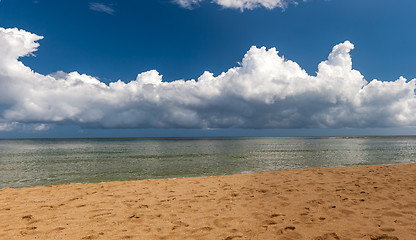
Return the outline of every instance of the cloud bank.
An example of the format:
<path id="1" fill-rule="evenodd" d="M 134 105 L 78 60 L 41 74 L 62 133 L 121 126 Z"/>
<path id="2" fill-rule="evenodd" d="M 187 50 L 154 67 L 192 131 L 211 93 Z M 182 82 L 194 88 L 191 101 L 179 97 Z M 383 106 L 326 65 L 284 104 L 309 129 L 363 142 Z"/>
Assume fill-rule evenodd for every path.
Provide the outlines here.
<path id="1" fill-rule="evenodd" d="M 336 128 L 393 127 L 416 126 L 416 79 L 409 81 L 401 77 L 395 81 L 385 82 L 374 80 L 367 82 L 359 71 L 352 69 L 350 51 L 355 47 L 348 41 L 334 46 L 326 61 L 320 62 L 316 76 L 311 76 L 296 63 L 278 55 L 276 48 L 271 49 L 251 47 L 245 55 L 240 65 L 216 76 L 209 72 L 205 72 L 196 80 L 179 80 L 171 82 L 163 82 L 162 77 L 155 69 L 138 74 L 137 79 L 127 83 L 120 81 L 105 84 L 95 77 L 75 72 L 68 73 L 58 72 L 48 75 L 43 75 L 35 72 L 21 62 L 18 58 L 33 54 L 40 45 L 36 42 L 43 38 L 23 30 L 0 28 L 0 131 L 8 131 L 20 126 L 32 126 L 37 130 L 47 129 L 49 124 L 74 124 L 86 128 L 195 128 L 199 129 L 214 128 Z"/>
<path id="2" fill-rule="evenodd" d="M 269 9 L 273 9 L 277 7 L 285 9 L 289 3 L 297 4 L 296 0 L 212 0 L 211 2 L 215 3 L 225 8 L 239 9 L 242 11 L 246 9 L 251 10 L 255 8 L 262 7 Z M 205 0 L 174 0 L 174 2 L 184 8 L 191 9 L 196 7 Z"/>

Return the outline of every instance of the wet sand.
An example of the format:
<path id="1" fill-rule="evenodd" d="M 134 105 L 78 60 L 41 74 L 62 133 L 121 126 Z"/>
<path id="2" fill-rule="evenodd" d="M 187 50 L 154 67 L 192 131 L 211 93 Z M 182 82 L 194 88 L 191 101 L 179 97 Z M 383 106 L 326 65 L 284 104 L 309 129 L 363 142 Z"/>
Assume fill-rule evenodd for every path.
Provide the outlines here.
<path id="1" fill-rule="evenodd" d="M 416 164 L 401 165 L 303 169 L 227 176 L 99 183 L 0 190 L 0 239 L 227 239 L 369 239 L 373 240 L 416 239 Z"/>

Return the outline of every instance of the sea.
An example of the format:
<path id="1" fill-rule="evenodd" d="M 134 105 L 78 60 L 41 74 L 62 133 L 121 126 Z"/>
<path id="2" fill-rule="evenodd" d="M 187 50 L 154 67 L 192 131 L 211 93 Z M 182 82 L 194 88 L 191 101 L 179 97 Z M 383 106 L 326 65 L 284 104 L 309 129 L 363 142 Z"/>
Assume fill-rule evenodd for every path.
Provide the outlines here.
<path id="1" fill-rule="evenodd" d="M 224 175 L 303 168 L 397 164 L 416 163 L 416 137 L 275 137 L 260 138 L 252 137 L 246 138 L 136 138 L 64 139 L 0 139 L 0 188 L 13 188 L 97 182 L 171 178 Z"/>

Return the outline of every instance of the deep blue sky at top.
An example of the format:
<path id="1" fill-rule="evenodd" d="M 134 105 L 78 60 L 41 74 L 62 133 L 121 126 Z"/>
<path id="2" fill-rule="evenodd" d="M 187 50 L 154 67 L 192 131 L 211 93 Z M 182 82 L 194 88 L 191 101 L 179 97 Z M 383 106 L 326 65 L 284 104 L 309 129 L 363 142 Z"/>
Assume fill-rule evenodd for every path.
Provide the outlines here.
<path id="1" fill-rule="evenodd" d="M 106 82 L 121 80 L 126 81 L 134 80 L 137 74 L 154 68 L 164 76 L 164 82 L 180 79 L 196 79 L 206 70 L 217 75 L 237 65 L 251 45 L 271 47 L 277 47 L 281 55 L 296 62 L 310 74 L 314 75 L 318 64 L 325 59 L 335 44 L 348 40 L 355 44 L 355 49 L 352 53 L 353 59 L 353 67 L 361 72 L 367 80 L 395 80 L 401 75 L 409 79 L 416 78 L 415 56 L 416 50 L 416 0 L 334 0 L 330 1 L 318 0 L 300 1 L 298 5 L 291 5 L 284 11 L 278 8 L 271 10 L 260 8 L 244 11 L 225 9 L 208 1 L 202 2 L 201 6 L 192 10 L 182 8 L 168 0 L 127 0 L 95 1 L 110 5 L 114 10 L 113 14 L 89 10 L 89 4 L 94 1 L 80 0 L 2 0 L 0 4 L 0 26 L 21 28 L 45 37 L 40 43 L 40 48 L 35 57 L 26 57 L 22 61 L 34 70 L 43 74 L 47 74 L 60 70 L 67 72 L 76 71 L 97 77 Z"/>

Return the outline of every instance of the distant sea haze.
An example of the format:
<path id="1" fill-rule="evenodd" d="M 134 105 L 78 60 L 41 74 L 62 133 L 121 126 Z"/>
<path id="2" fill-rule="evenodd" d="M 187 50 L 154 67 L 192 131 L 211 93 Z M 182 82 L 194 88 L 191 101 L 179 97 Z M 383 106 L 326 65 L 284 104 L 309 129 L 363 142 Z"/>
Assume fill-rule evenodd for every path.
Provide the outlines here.
<path id="1" fill-rule="evenodd" d="M 108 139 L 58 139 L 0 140 L 0 188 L 28 187 L 49 185 L 128 180 L 207 176 L 281 170 L 282 169 L 349 166 L 411 163 L 416 162 L 416 137 L 337 137 L 303 138 L 178 138 Z"/>

